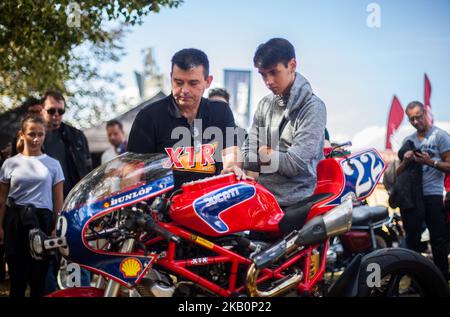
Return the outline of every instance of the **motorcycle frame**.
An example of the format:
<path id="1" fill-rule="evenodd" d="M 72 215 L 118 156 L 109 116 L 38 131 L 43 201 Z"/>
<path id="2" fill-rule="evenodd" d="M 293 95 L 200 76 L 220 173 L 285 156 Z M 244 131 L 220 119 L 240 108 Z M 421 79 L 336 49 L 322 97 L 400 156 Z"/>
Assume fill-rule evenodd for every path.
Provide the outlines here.
<path id="1" fill-rule="evenodd" d="M 239 294 L 245 294 L 246 285 L 237 285 L 238 271 L 239 265 L 244 265 L 248 268 L 254 261 L 224 248 L 177 226 L 170 223 L 160 223 L 160 225 L 174 234 L 201 247 L 217 254 L 217 256 L 212 256 L 201 258 L 206 260 L 198 262 L 198 258 L 185 258 L 176 260 L 175 256 L 177 249 L 177 244 L 174 242 L 169 242 L 165 256 L 157 259 L 153 265 L 159 266 L 167 270 L 198 284 L 209 291 L 223 297 L 235 296 Z M 302 280 L 297 287 L 298 294 L 308 294 L 313 292 L 318 282 L 322 280 L 326 264 L 326 254 L 329 244 L 328 240 L 323 243 L 323 247 L 319 255 L 319 266 L 313 276 L 310 276 L 313 250 L 317 250 L 321 245 L 310 246 L 297 252 L 286 261 L 273 269 L 266 268 L 261 270 L 260 274 L 257 280 L 257 285 L 271 279 L 280 279 L 286 277 L 282 272 L 304 259 L 302 270 L 303 275 Z M 210 264 L 231 263 L 228 280 L 228 288 L 224 288 L 209 280 L 189 270 L 190 267 L 198 267 L 212 265 Z M 162 241 L 159 236 L 144 243 L 147 247 Z"/>

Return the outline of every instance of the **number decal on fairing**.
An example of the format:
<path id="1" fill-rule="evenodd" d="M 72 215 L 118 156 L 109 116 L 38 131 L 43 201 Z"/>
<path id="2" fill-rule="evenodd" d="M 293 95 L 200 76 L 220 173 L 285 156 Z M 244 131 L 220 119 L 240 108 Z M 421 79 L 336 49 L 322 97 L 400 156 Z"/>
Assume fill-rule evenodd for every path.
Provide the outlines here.
<path id="1" fill-rule="evenodd" d="M 383 161 L 379 159 L 371 152 L 367 152 L 353 158 L 343 161 L 342 165 L 345 175 L 350 177 L 348 179 L 346 176 L 346 185 L 348 186 L 354 183 L 354 189 L 355 193 L 358 198 L 363 196 L 371 191 L 371 189 L 375 186 L 377 181 L 383 170 L 384 166 Z M 356 176 L 356 182 L 354 179 Z"/>
<path id="2" fill-rule="evenodd" d="M 379 162 L 376 167 L 375 164 L 377 161 L 375 156 L 371 153 L 367 153 L 366 155 L 371 158 L 372 163 L 371 166 L 371 176 L 374 180 L 382 173 L 384 165 L 382 162 Z"/>
<path id="3" fill-rule="evenodd" d="M 340 165 L 344 174 L 343 186 L 338 196 L 331 201 L 327 202 L 325 206 L 335 206 L 342 203 L 348 195 L 352 195 L 359 200 L 363 200 L 370 194 L 377 184 L 382 175 L 386 167 L 385 163 L 379 154 L 375 149 L 370 149 L 365 151 L 353 154 L 350 156 L 340 160 Z"/>
<path id="4" fill-rule="evenodd" d="M 367 182 L 361 183 L 363 179 L 365 170 L 363 164 L 359 161 L 351 158 L 350 162 L 346 162 L 344 169 L 345 174 L 352 177 L 355 171 L 349 166 L 351 165 L 356 167 L 357 172 L 356 176 L 357 178 L 355 186 L 355 192 L 357 197 L 359 197 L 362 193 L 366 192 L 371 189 L 372 183 L 372 182 L 370 178 L 366 181 Z"/>
<path id="5" fill-rule="evenodd" d="M 58 237 L 62 237 L 61 238 L 66 236 L 68 226 L 66 217 L 65 217 L 61 215 L 58 218 L 56 226 L 56 233 Z M 66 246 L 60 247 L 59 250 L 62 254 L 62 255 L 67 256 L 69 255 L 69 249 L 67 245 Z"/>

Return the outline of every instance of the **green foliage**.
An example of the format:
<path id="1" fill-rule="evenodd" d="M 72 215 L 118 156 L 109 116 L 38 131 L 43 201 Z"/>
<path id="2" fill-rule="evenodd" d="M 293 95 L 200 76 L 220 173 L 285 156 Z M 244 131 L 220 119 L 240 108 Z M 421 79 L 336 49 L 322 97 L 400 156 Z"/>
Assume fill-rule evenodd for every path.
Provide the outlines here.
<path id="1" fill-rule="evenodd" d="M 0 5 L 0 112 L 16 106 L 28 96 L 39 96 L 48 89 L 57 89 L 69 96 L 70 106 L 76 109 L 91 108 L 92 122 L 106 111 L 97 108 L 109 105 L 112 111 L 115 106 L 110 85 L 119 83 L 117 74 L 103 74 L 98 70 L 101 63 L 120 60 L 124 52 L 121 41 L 125 33 L 133 25 L 141 23 L 143 17 L 151 12 L 159 12 L 161 7 L 173 8 L 179 6 L 184 0 L 88 0 L 84 1 L 22 0 L 1 0 Z M 81 10 L 79 17 L 79 27 L 73 22 L 78 12 L 68 5 L 78 5 Z"/>

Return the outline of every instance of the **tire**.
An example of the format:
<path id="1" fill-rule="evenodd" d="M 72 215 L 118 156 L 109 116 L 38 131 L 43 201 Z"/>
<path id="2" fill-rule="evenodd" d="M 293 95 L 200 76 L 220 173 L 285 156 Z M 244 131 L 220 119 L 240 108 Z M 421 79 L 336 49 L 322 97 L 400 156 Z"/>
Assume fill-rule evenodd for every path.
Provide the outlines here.
<path id="1" fill-rule="evenodd" d="M 400 248 L 388 248 L 374 251 L 366 255 L 362 260 L 360 267 L 359 283 L 357 296 L 362 297 L 410 297 L 414 296 L 427 297 L 450 297 L 450 293 L 448 284 L 439 270 L 432 262 L 418 253 L 411 250 Z M 379 285 L 373 285 L 375 271 L 372 263 L 379 264 L 380 280 Z"/>

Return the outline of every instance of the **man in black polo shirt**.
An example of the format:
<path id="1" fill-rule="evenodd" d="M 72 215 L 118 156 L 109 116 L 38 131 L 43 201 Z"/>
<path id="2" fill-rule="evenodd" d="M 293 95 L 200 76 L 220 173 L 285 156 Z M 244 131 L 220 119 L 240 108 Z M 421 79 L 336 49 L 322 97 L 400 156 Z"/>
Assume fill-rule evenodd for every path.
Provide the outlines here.
<path id="1" fill-rule="evenodd" d="M 183 183 L 227 172 L 234 172 L 240 177 L 246 177 L 240 168 L 241 156 L 237 143 L 234 118 L 230 108 L 225 103 L 209 100 L 202 97 L 205 91 L 210 85 L 213 78 L 209 73 L 209 62 L 205 53 L 197 49 L 183 49 L 175 54 L 172 59 L 171 83 L 173 92 L 167 97 L 149 105 L 138 113 L 130 132 L 128 150 L 137 153 L 164 153 L 168 155 L 166 167 L 174 169 L 175 190 Z"/>

